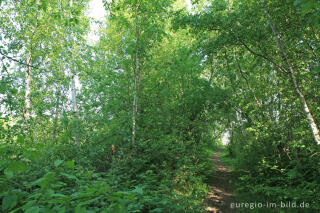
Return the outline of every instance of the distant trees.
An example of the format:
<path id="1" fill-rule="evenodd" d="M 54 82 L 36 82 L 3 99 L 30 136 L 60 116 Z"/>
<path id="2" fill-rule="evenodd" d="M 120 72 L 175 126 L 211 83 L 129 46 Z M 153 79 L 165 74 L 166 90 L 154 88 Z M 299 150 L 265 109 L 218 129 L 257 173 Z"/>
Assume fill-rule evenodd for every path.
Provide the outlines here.
<path id="1" fill-rule="evenodd" d="M 2 27 L 0 33 L 2 38 L 0 46 L 0 50 L 2 57 L 2 73 L 8 78 L 13 79 L 12 83 L 7 85 L 17 90 L 16 94 L 11 96 L 9 90 L 5 97 L 12 97 L 16 102 L 10 104 L 8 99 L 4 101 L 7 113 L 17 118 L 21 115 L 31 128 L 40 124 L 39 117 L 43 118 L 50 113 L 51 118 L 58 117 L 59 111 L 58 107 L 63 107 L 55 102 L 66 101 L 66 97 L 53 97 L 58 95 L 66 94 L 65 91 L 69 89 L 70 81 L 67 71 L 70 67 L 68 47 L 72 50 L 74 42 L 81 42 L 87 20 L 83 15 L 85 7 L 85 2 L 72 4 L 71 6 L 69 0 L 64 1 L 23 1 L 18 4 L 12 1 L 1 2 L 2 11 L 1 16 Z M 55 125 L 52 138 L 56 138 L 57 124 L 57 120 L 55 119 Z M 66 37 L 64 34 L 68 32 L 71 36 Z M 39 125 L 43 128 L 50 128 L 47 126 Z"/>

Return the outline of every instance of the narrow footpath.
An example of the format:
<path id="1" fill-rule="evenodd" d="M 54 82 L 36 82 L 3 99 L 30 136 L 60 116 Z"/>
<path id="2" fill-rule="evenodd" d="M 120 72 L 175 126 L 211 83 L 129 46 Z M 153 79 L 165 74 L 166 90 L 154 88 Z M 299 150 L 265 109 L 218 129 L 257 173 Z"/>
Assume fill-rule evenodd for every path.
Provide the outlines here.
<path id="1" fill-rule="evenodd" d="M 213 155 L 212 160 L 215 166 L 215 171 L 209 181 L 208 184 L 210 188 L 210 192 L 208 195 L 208 203 L 207 212 L 220 213 L 232 213 L 236 212 L 234 209 L 230 208 L 230 204 L 232 203 L 234 198 L 231 181 L 232 177 L 232 173 L 230 169 L 221 162 L 220 157 L 220 151 L 218 151 Z"/>

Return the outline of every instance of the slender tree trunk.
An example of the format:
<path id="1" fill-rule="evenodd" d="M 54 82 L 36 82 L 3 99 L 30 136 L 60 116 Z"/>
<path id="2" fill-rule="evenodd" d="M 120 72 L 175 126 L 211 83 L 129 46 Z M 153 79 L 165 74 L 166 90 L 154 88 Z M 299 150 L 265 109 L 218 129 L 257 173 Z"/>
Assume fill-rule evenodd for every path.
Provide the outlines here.
<path id="1" fill-rule="evenodd" d="M 249 90 L 253 95 L 256 102 L 259 107 L 261 107 L 261 105 L 257 97 L 256 96 L 254 91 L 250 85 L 248 80 L 246 76 L 244 74 L 240 65 L 240 63 L 235 53 L 234 52 L 234 57 L 237 64 L 238 69 L 240 73 L 240 74 L 245 81 L 247 86 Z"/>
<path id="2" fill-rule="evenodd" d="M 281 56 L 285 65 L 286 65 L 289 76 L 291 83 L 291 85 L 299 99 L 302 108 L 308 121 L 311 130 L 314 138 L 318 145 L 320 145 L 320 139 L 319 130 L 311 112 L 309 108 L 305 98 L 304 95 L 299 87 L 299 86 L 294 75 L 294 70 L 292 65 L 289 61 L 288 57 L 285 51 L 279 34 L 276 28 L 271 19 L 271 17 L 266 8 L 264 4 L 264 0 L 260 0 L 262 6 L 264 10 L 264 12 L 269 22 L 269 24 L 274 34 L 275 39 L 277 43 L 277 45 L 280 51 Z"/>
<path id="3" fill-rule="evenodd" d="M 208 86 L 211 87 L 213 77 L 214 73 L 214 67 L 213 60 L 213 56 L 211 56 L 210 63 L 211 61 L 210 66 L 211 64 L 210 68 L 211 66 L 210 72 L 210 76 L 208 82 Z"/>
<path id="4" fill-rule="evenodd" d="M 79 145 L 78 127 L 78 112 L 76 96 L 75 78 L 75 77 L 74 73 L 73 75 L 72 73 L 72 80 L 71 84 L 72 94 L 72 108 L 74 116 L 75 128 L 74 135 L 75 133 L 75 144 L 78 145 Z"/>
<path id="5" fill-rule="evenodd" d="M 137 11 L 138 13 L 138 6 L 137 4 L 135 9 L 136 23 L 136 39 L 135 58 L 134 77 L 134 87 L 133 96 L 132 115 L 132 143 L 135 143 L 136 137 L 136 120 L 138 108 L 138 95 L 137 95 L 139 79 L 139 37 L 138 17 L 136 16 L 138 16 Z"/>
<path id="6" fill-rule="evenodd" d="M 55 113 L 53 127 L 52 139 L 55 140 L 56 138 L 57 125 L 58 121 L 58 113 L 60 98 L 60 92 L 59 90 L 56 94 L 57 100 L 55 108 Z"/>
<path id="7" fill-rule="evenodd" d="M 26 81 L 25 90 L 25 102 L 24 117 L 25 121 L 27 121 L 29 120 L 31 104 L 30 98 L 31 90 L 31 65 L 32 57 L 30 53 L 27 60 Z"/>
<path id="8" fill-rule="evenodd" d="M 133 93 L 134 97 L 132 109 L 132 140 L 133 144 L 135 142 L 136 134 L 136 124 L 137 108 L 138 103 L 137 90 L 137 83 L 138 83 L 136 74 L 135 73 L 134 86 L 134 91 Z"/>

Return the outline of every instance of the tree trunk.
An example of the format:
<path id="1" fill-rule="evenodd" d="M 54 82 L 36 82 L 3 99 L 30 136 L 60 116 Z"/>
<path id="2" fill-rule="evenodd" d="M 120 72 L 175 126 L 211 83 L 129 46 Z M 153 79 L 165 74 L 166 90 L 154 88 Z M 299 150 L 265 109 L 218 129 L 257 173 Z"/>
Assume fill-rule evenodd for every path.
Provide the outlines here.
<path id="1" fill-rule="evenodd" d="M 29 120 L 31 104 L 30 98 L 31 90 L 31 65 L 32 57 L 30 53 L 27 60 L 26 81 L 25 90 L 25 102 L 24 117 L 25 121 L 27 121 Z"/>
<path id="2" fill-rule="evenodd" d="M 79 145 L 78 127 L 78 112 L 76 96 L 75 78 L 75 77 L 74 73 L 73 75 L 72 73 L 71 90 L 72 88 L 72 108 L 74 116 L 75 128 L 74 134 L 75 136 L 75 144 L 78 145 Z"/>
<path id="3" fill-rule="evenodd" d="M 139 49 L 139 34 L 138 19 L 137 14 L 138 6 L 137 4 L 135 9 L 136 27 L 136 39 L 135 58 L 134 77 L 134 87 L 133 96 L 132 115 L 132 143 L 135 143 L 136 137 L 136 120 L 138 108 L 138 95 L 137 95 L 139 79 L 139 53 L 138 55 Z"/>
<path id="4" fill-rule="evenodd" d="M 57 100 L 55 108 L 55 113 L 53 127 L 52 139 L 55 140 L 56 138 L 57 125 L 58 121 L 58 113 L 60 98 L 60 91 L 58 90 L 56 94 Z"/>
<path id="5" fill-rule="evenodd" d="M 279 34 L 276 28 L 271 19 L 271 17 L 266 8 L 264 4 L 264 0 L 260 0 L 262 6 L 264 10 L 264 12 L 269 22 L 269 24 L 274 34 L 275 39 L 277 43 L 278 48 L 279 48 L 282 59 L 287 68 L 287 72 L 288 72 L 292 87 L 299 99 L 302 108 L 308 121 L 310 128 L 314 138 L 318 145 L 320 145 L 320 139 L 319 130 L 316 123 L 315 122 L 312 113 L 311 113 L 303 93 L 302 92 L 295 78 L 294 74 L 294 70 L 292 65 L 289 61 L 288 57 L 285 51 Z"/>

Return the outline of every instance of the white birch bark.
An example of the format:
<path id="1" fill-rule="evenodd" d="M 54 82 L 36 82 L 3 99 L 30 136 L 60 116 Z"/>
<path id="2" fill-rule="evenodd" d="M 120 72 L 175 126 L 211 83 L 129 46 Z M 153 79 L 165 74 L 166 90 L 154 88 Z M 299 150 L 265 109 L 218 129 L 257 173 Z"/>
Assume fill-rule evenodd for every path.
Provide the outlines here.
<path id="1" fill-rule="evenodd" d="M 27 68 L 25 78 L 26 76 L 25 93 L 25 102 L 24 117 L 25 121 L 27 121 L 29 120 L 31 104 L 30 96 L 31 92 L 31 64 L 32 58 L 30 53 L 27 60 Z"/>
<path id="2" fill-rule="evenodd" d="M 308 121 L 312 134 L 317 144 L 320 145 L 320 139 L 319 130 L 311 112 L 309 108 L 306 100 L 303 93 L 299 87 L 294 75 L 294 69 L 292 65 L 289 61 L 287 54 L 284 49 L 281 38 L 276 28 L 271 19 L 271 17 L 266 8 L 264 4 L 264 0 L 260 0 L 262 6 L 264 10 L 264 12 L 269 22 L 269 24 L 274 34 L 274 37 L 277 43 L 277 45 L 280 51 L 281 56 L 285 65 L 286 65 L 289 76 L 291 83 L 291 85 L 299 99 L 302 108 Z"/>
<path id="3" fill-rule="evenodd" d="M 78 127 L 78 110 L 76 96 L 76 91 L 75 80 L 75 76 L 76 75 L 72 74 L 71 84 L 72 96 L 72 107 L 73 113 L 75 124 L 75 132 L 74 130 L 75 138 L 75 144 L 78 145 L 79 145 Z"/>

